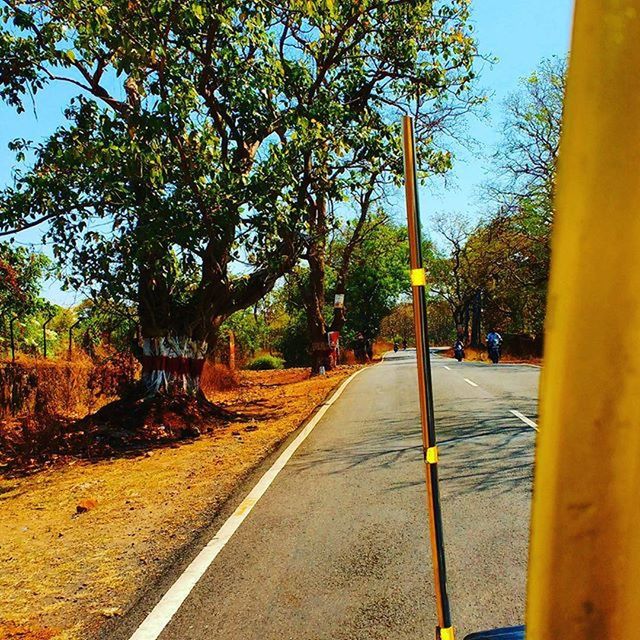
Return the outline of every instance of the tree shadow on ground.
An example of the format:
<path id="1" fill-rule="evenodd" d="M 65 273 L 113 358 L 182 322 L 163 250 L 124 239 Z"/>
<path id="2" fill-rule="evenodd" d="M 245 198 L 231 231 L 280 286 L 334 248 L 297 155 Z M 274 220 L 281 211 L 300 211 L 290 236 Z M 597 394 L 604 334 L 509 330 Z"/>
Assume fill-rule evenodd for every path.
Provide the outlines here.
<path id="1" fill-rule="evenodd" d="M 481 491 L 530 491 L 533 467 L 533 453 L 536 433 L 502 407 L 479 411 L 471 405 L 465 408 L 463 400 L 453 411 L 437 416 L 438 443 L 440 448 L 440 461 L 439 470 L 445 496 L 458 496 Z M 422 450 L 419 416 L 413 411 L 405 410 L 394 416 L 378 419 L 374 426 L 363 428 L 358 442 L 342 444 L 337 452 L 334 448 L 316 449 L 300 455 L 291 464 L 295 473 L 313 470 L 330 475 L 347 473 L 356 469 L 373 472 L 394 468 L 394 477 L 401 476 L 402 480 L 389 479 L 389 483 L 383 487 L 387 492 L 423 485 Z M 362 428 L 362 420 L 353 420 L 345 426 L 345 431 Z"/>

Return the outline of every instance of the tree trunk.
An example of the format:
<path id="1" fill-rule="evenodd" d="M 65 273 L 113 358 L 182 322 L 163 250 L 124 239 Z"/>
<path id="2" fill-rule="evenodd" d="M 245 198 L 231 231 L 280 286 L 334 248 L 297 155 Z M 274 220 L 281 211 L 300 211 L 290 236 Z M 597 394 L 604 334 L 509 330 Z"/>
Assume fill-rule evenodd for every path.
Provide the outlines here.
<path id="1" fill-rule="evenodd" d="M 469 312 L 468 305 L 464 304 L 465 305 L 458 306 L 453 309 L 453 317 L 456 327 L 457 337 L 460 339 L 466 344 L 469 337 L 468 324 L 469 326 Z"/>
<path id="2" fill-rule="evenodd" d="M 324 315 L 325 293 L 325 259 L 327 235 L 327 219 L 326 200 L 323 195 L 319 195 L 315 202 L 308 209 L 308 218 L 310 226 L 314 231 L 307 248 L 307 260 L 309 267 L 309 285 L 307 290 L 302 292 L 306 311 L 308 328 L 311 341 L 311 357 L 312 373 L 317 374 L 322 366 L 327 370 L 331 368 L 327 335 L 327 327 Z"/>
<path id="3" fill-rule="evenodd" d="M 326 370 L 330 370 L 333 365 L 330 356 L 330 351 L 327 339 L 327 334 L 325 328 L 315 324 L 309 326 L 309 331 L 311 339 L 311 363 L 312 373 L 316 374 L 320 372 L 321 366 Z"/>
<path id="4" fill-rule="evenodd" d="M 187 337 L 166 336 L 168 337 L 145 338 L 143 343 L 142 372 L 142 382 L 145 393 L 150 396 L 167 395 L 186 395 L 197 397 L 201 392 L 200 381 L 208 346 L 205 341 L 194 341 Z"/>
<path id="5" fill-rule="evenodd" d="M 325 295 L 324 284 L 324 263 L 311 255 L 309 259 L 310 271 L 310 284 L 309 291 L 304 295 L 309 335 L 311 339 L 311 355 L 312 373 L 316 374 L 320 372 L 320 367 L 324 367 L 326 371 L 332 367 L 329 358 L 329 350 L 327 338 L 327 328 L 323 312 Z"/>
<path id="6" fill-rule="evenodd" d="M 479 289 L 473 299 L 471 331 L 471 346 L 475 348 L 481 348 L 481 324 L 482 302 L 482 293 Z"/>

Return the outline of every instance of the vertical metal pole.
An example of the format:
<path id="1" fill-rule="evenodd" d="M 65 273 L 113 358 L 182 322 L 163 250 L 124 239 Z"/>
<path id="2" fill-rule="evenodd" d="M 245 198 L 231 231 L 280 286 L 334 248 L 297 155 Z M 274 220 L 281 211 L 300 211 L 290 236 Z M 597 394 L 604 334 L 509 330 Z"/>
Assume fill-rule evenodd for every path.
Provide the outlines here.
<path id="1" fill-rule="evenodd" d="M 15 343 L 14 324 L 18 317 L 19 316 L 13 316 L 10 321 L 10 342 L 12 358 L 12 363 L 15 363 Z"/>
<path id="2" fill-rule="evenodd" d="M 45 360 L 47 357 L 47 337 L 46 330 L 47 326 L 54 317 L 54 315 L 50 314 L 47 319 L 43 324 L 43 355 Z"/>
<path id="3" fill-rule="evenodd" d="M 426 278 L 422 259 L 420 218 L 419 214 L 413 122 L 411 117 L 403 116 L 403 137 L 406 203 L 410 252 L 410 259 L 418 372 L 418 379 L 424 456 L 426 471 L 427 505 L 429 513 L 429 522 L 438 622 L 436 636 L 437 640 L 453 640 L 454 635 L 446 586 L 446 574 L 444 540 L 439 492 L 437 463 L 438 455 L 436 441 L 429 348 L 426 300 Z"/>

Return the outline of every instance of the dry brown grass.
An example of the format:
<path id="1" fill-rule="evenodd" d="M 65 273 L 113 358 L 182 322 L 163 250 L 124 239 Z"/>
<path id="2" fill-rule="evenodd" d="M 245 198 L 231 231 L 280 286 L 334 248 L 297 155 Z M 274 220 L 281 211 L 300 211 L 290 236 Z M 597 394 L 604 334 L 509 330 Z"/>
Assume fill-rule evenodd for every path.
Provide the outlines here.
<path id="1" fill-rule="evenodd" d="M 158 411 L 149 413 L 135 433 L 127 433 L 128 423 L 141 413 L 138 406 L 115 407 L 106 405 L 128 391 L 136 373 L 137 366 L 129 355 L 113 354 L 97 364 L 85 357 L 76 357 L 73 361 L 31 360 L 22 358 L 14 365 L 0 365 L 0 465 L 7 464 L 16 469 L 33 470 L 57 462 L 61 457 L 74 456 L 95 458 L 112 455 L 112 449 L 134 448 L 140 442 L 157 440 L 161 443 L 169 439 L 180 439 L 180 434 L 193 432 L 186 423 L 200 418 L 201 428 L 212 428 L 199 414 L 180 416 L 182 410 L 189 414 L 187 405 L 181 401 L 176 404 L 177 414 L 169 407 L 159 407 Z M 207 363 L 203 373 L 203 390 L 209 395 L 238 388 L 239 382 L 237 374 L 226 366 Z M 154 413 L 160 413 L 159 423 L 167 433 L 153 430 Z M 91 424 L 77 421 L 102 409 Z M 93 422 L 103 420 L 113 416 L 112 424 L 101 424 L 99 430 Z M 122 442 L 113 441 L 117 433 L 122 433 Z"/>
<path id="2" fill-rule="evenodd" d="M 238 373 L 225 365 L 207 362 L 203 370 L 201 381 L 201 385 L 204 393 L 208 396 L 220 391 L 228 391 L 237 388 L 239 384 L 239 380 Z"/>
<path id="3" fill-rule="evenodd" d="M 78 461 L 22 478 L 0 477 L 0 617 L 0 630 L 18 628 L 33 634 L 14 637 L 27 639 L 72 640 L 88 637 L 108 619 L 125 613 L 140 593 L 141 585 L 151 582 L 165 570 L 178 550 L 188 544 L 226 500 L 238 483 L 313 412 L 326 395 L 354 369 L 343 367 L 323 377 L 310 378 L 307 370 L 241 372 L 237 389 L 212 394 L 212 399 L 243 415 L 243 419 L 193 442 L 161 448 L 132 458 L 112 459 L 93 464 Z M 76 513 L 81 500 L 94 500 L 97 506 L 83 513 Z M 41 635 L 57 628 L 53 635 Z"/>
<path id="4" fill-rule="evenodd" d="M 57 634 L 59 638 L 60 636 L 58 631 L 51 629 L 19 626 L 11 623 L 6 624 L 0 623 L 0 640 L 52 640 Z"/>

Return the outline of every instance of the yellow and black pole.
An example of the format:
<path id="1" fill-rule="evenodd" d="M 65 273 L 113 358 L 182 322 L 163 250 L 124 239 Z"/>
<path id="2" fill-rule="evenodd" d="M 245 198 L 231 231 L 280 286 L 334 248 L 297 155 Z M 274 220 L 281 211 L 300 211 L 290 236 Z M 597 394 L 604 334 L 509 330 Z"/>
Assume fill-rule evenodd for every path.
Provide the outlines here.
<path id="1" fill-rule="evenodd" d="M 422 258 L 421 235 L 416 172 L 415 143 L 412 117 L 407 116 L 403 117 L 403 137 L 406 205 L 410 251 L 410 261 L 417 357 L 419 393 L 424 456 L 426 475 L 427 498 L 438 623 L 435 640 L 454 640 L 454 635 L 447 592 L 444 540 L 439 493 L 438 474 L 438 450 L 436 441 L 429 347 L 426 298 L 426 276 Z"/>

